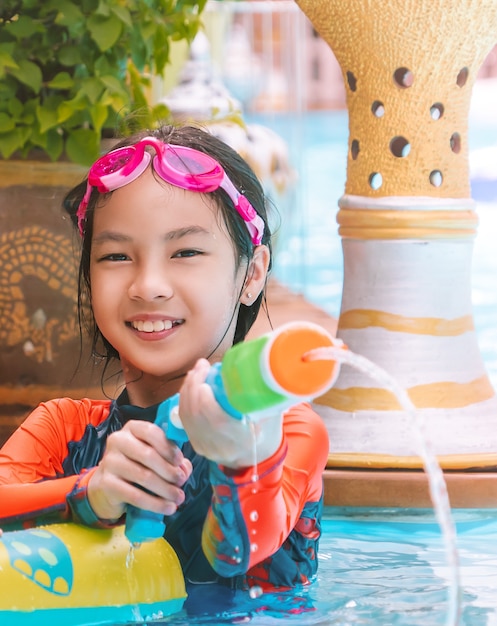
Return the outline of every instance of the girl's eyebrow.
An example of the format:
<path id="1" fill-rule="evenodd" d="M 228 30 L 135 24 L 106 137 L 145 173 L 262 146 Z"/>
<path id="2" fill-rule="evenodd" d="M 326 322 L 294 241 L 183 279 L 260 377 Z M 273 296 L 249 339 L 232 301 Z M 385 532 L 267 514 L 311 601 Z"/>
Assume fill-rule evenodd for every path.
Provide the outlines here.
<path id="1" fill-rule="evenodd" d="M 127 242 L 131 241 L 131 237 L 115 231 L 106 230 L 94 236 L 92 243 L 97 244 L 108 242 Z"/>
<path id="2" fill-rule="evenodd" d="M 166 241 L 174 240 L 191 235 L 209 235 L 210 231 L 198 225 L 189 226 L 177 229 L 167 232 L 164 237 Z M 117 231 L 106 230 L 94 236 L 93 240 L 93 244 L 100 244 L 108 242 L 113 242 L 122 243 L 131 242 L 133 237 Z"/>
<path id="3" fill-rule="evenodd" d="M 186 227 L 180 228 L 166 233 L 165 238 L 166 240 L 170 240 L 179 239 L 186 236 L 191 235 L 195 235 L 199 234 L 204 235 L 212 234 L 208 230 L 198 225 L 194 225 Z"/>

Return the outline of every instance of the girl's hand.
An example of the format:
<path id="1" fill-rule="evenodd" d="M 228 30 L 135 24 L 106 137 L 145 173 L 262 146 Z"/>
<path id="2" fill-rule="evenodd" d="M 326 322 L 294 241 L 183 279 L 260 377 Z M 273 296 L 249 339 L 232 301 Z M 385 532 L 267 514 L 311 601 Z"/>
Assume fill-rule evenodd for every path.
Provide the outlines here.
<path id="1" fill-rule="evenodd" d="M 215 399 L 211 388 L 205 382 L 210 366 L 208 360 L 200 359 L 186 377 L 180 392 L 180 404 L 179 411 L 182 423 L 196 452 L 222 466 L 238 469 L 252 466 L 265 460 L 274 454 L 280 446 L 282 435 L 282 415 L 278 413 L 273 417 L 266 418 L 251 424 L 244 420 L 235 419 L 224 412 Z"/>
<path id="2" fill-rule="evenodd" d="M 184 493 L 181 488 L 191 473 L 192 467 L 190 462 L 176 445 L 166 439 L 164 432 L 160 427 L 150 422 L 130 420 L 123 428 L 108 437 L 104 455 L 88 484 L 88 496 L 91 507 L 99 519 L 116 520 L 120 518 L 128 504 L 147 510 L 168 515 L 172 514 L 184 500 Z"/>

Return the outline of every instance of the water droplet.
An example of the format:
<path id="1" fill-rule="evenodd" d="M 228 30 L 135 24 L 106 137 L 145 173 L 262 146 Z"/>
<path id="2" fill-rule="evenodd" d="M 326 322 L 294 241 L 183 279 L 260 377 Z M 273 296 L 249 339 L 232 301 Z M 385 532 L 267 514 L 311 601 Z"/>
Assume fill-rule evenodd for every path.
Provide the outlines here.
<path id="1" fill-rule="evenodd" d="M 263 591 L 261 587 L 259 586 L 252 586 L 249 590 L 249 594 L 250 598 L 255 599 L 259 598 L 263 595 Z"/>
<path id="2" fill-rule="evenodd" d="M 135 558 L 135 546 L 131 543 L 129 549 L 127 556 L 126 557 L 126 568 L 130 568 L 133 566 Z"/>

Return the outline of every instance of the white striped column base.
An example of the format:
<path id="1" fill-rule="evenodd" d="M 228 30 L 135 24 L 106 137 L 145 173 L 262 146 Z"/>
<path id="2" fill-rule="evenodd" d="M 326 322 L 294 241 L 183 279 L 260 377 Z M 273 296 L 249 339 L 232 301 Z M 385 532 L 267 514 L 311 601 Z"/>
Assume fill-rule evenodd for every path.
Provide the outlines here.
<path id="1" fill-rule="evenodd" d="M 485 370 L 474 329 L 471 296 L 471 258 L 477 221 L 473 200 L 408 197 L 374 199 L 345 195 L 341 200 L 338 220 L 343 241 L 344 265 L 343 295 L 337 334 L 352 351 L 368 359 L 391 375 L 407 392 L 423 421 L 432 451 L 459 467 L 477 465 L 483 459 L 483 465 L 497 465 L 497 400 Z M 415 426 L 394 395 L 367 375 L 348 365 L 344 365 L 334 387 L 315 401 L 315 407 L 327 424 L 330 437 L 330 465 L 354 467 L 419 467 L 419 445 Z M 461 459 L 461 455 L 469 455 L 474 458 Z"/>

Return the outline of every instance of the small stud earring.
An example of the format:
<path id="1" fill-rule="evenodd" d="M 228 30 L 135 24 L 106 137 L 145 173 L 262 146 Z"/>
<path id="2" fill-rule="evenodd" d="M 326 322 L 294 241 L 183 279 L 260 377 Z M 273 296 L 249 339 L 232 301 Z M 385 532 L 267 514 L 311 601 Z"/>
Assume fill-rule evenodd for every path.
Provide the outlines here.
<path id="1" fill-rule="evenodd" d="M 246 295 L 247 299 L 251 300 L 250 299 L 252 298 L 252 294 L 249 292 L 247 292 Z"/>

